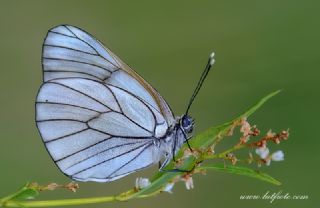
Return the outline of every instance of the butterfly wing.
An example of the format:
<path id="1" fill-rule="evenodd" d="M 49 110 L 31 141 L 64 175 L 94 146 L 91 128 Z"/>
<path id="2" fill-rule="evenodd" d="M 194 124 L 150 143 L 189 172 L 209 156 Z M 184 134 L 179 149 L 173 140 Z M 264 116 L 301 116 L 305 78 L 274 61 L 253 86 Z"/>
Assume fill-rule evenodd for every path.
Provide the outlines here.
<path id="1" fill-rule="evenodd" d="M 101 43 L 85 32 L 75 27 L 62 25 L 54 28 L 49 31 L 43 47 L 43 58 L 44 82 L 39 91 L 36 104 L 36 119 L 37 125 L 46 147 L 55 162 L 62 172 L 76 180 L 105 182 L 115 180 L 157 162 L 160 156 L 154 144 L 154 139 L 164 136 L 168 127 L 173 120 L 173 116 L 167 104 L 157 92 L 135 72 L 126 65 L 110 51 L 103 47 Z"/>
<path id="2" fill-rule="evenodd" d="M 173 124 L 175 121 L 174 116 L 169 106 L 159 93 L 136 72 L 133 70 L 107 48 L 91 35 L 79 28 L 68 25 L 61 25 L 49 30 L 43 46 L 43 56 L 42 60 L 44 73 L 44 81 L 46 81 L 58 78 L 80 77 L 87 78 L 103 82 L 104 83 L 111 83 L 132 93 L 137 95 L 161 112 L 169 125 Z"/>

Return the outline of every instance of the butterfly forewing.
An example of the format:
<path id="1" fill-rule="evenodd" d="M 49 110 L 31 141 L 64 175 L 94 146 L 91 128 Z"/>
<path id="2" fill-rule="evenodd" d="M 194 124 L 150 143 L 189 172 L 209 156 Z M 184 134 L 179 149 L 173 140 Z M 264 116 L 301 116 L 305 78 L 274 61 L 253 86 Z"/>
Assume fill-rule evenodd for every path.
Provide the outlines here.
<path id="1" fill-rule="evenodd" d="M 105 182 L 115 180 L 157 162 L 160 154 L 155 148 L 154 139 L 164 136 L 168 128 L 174 120 L 169 107 L 155 89 L 92 36 L 80 29 L 72 26 L 62 25 L 51 29 L 48 33 L 43 46 L 43 60 L 44 82 L 39 91 L 36 104 L 36 117 L 37 125 L 46 147 L 55 162 L 62 171 L 76 180 Z"/>
<path id="2" fill-rule="evenodd" d="M 81 77 L 97 80 L 105 83 L 109 83 L 116 79 L 118 80 L 117 86 L 128 90 L 132 93 L 138 95 L 147 102 L 160 111 L 168 123 L 170 124 L 174 123 L 174 118 L 169 106 L 157 91 L 138 74 L 107 48 L 102 45 L 98 40 L 86 32 L 76 27 L 68 25 L 61 25 L 49 30 L 43 46 L 43 59 L 44 81 L 58 78 Z M 130 83 L 128 86 L 128 75 L 131 83 L 136 82 L 136 86 L 130 88 Z M 117 71 L 122 71 L 118 73 L 113 73 Z"/>

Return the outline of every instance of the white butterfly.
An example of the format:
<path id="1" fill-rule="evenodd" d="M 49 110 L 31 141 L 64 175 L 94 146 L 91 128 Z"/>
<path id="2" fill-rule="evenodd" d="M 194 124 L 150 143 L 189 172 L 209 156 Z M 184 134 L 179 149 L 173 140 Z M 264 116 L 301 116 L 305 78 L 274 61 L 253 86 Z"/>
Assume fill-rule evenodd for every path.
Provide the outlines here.
<path id="1" fill-rule="evenodd" d="M 165 160 L 160 168 L 161 169 L 172 159 L 184 142 L 188 140 L 193 127 L 193 120 L 187 115 L 192 102 L 198 91 L 214 60 L 212 55 L 193 95 L 189 103 L 188 109 L 185 115 L 175 118 L 167 103 L 156 90 L 139 75 L 97 40 L 81 29 L 68 25 L 61 25 L 50 29 L 44 41 L 42 58 L 43 72 L 43 84 L 39 90 L 36 102 L 36 123 L 47 150 L 61 171 L 75 180 L 84 181 L 106 182 L 115 180 L 159 162 L 164 155 Z"/>

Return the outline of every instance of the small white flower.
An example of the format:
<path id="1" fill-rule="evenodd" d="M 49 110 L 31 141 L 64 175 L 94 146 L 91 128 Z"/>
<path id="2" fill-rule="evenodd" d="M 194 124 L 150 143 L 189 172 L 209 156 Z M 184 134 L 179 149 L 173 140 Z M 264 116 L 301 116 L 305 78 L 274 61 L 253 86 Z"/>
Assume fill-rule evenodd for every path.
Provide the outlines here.
<path id="1" fill-rule="evenodd" d="M 135 183 L 135 187 L 138 189 L 142 189 L 146 187 L 151 184 L 148 178 L 142 178 L 140 177 L 136 179 Z"/>
<path id="2" fill-rule="evenodd" d="M 266 147 L 260 147 L 262 148 L 257 148 L 255 152 L 257 152 L 255 153 L 261 157 L 259 158 L 266 159 L 269 155 L 269 149 Z"/>
<path id="3" fill-rule="evenodd" d="M 185 183 L 186 189 L 189 190 L 194 188 L 193 180 L 192 177 L 189 176 L 183 179 Z"/>
<path id="4" fill-rule="evenodd" d="M 162 191 L 170 193 L 172 193 L 172 190 L 174 186 L 174 183 L 170 183 L 166 184 L 166 185 L 163 189 Z"/>
<path id="5" fill-rule="evenodd" d="M 271 162 L 270 158 L 267 158 L 265 161 L 267 166 L 269 166 Z"/>
<path id="6" fill-rule="evenodd" d="M 279 150 L 277 151 L 273 153 L 272 152 L 271 159 L 271 160 L 276 161 L 283 161 L 284 159 L 284 155 L 283 151 Z"/>
<path id="7" fill-rule="evenodd" d="M 283 161 L 284 159 L 284 155 L 283 151 L 279 150 L 280 151 L 277 151 L 273 153 L 269 156 L 266 158 L 265 157 L 266 162 L 266 165 L 269 166 L 271 162 L 271 160 L 274 161 Z"/>

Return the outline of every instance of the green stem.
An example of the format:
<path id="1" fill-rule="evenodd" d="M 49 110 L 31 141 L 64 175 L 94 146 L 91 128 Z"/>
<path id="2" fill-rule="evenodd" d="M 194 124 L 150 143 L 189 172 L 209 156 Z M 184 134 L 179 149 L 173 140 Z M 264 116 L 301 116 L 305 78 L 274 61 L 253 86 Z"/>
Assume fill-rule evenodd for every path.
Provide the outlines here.
<path id="1" fill-rule="evenodd" d="M 130 199 L 132 194 L 135 193 L 132 189 L 131 191 L 125 192 L 115 196 L 97 197 L 88 198 L 70 199 L 56 200 L 34 201 L 6 201 L 1 203 L 1 207 L 47 207 L 60 206 L 81 205 L 97 203 L 102 203 L 116 201 L 126 201 Z M 142 195 L 134 197 L 135 198 L 144 198 L 153 196 L 160 192 L 158 191 L 157 193 L 153 193 L 146 195 Z"/>
<path id="2" fill-rule="evenodd" d="M 130 199 L 137 198 L 145 198 L 154 196 L 162 192 L 160 191 L 162 190 L 156 190 L 156 191 L 149 194 L 139 195 L 132 196 L 137 193 L 133 190 L 129 190 L 131 191 L 124 192 L 120 194 L 115 196 L 95 197 L 87 198 L 71 199 L 55 200 L 33 201 L 23 201 L 5 200 L 6 198 L 1 199 L 0 202 L 0 207 L 48 207 L 63 206 L 84 205 L 88 204 L 101 203 L 117 201 L 126 201 Z"/>
<path id="3" fill-rule="evenodd" d="M 115 201 L 121 201 L 115 196 L 110 196 L 106 197 L 86 198 L 76 199 L 72 199 L 56 200 L 36 201 L 8 201 L 3 204 L 3 207 L 49 207 L 58 206 L 77 205 L 90 204 L 95 203 L 99 203 Z"/>

